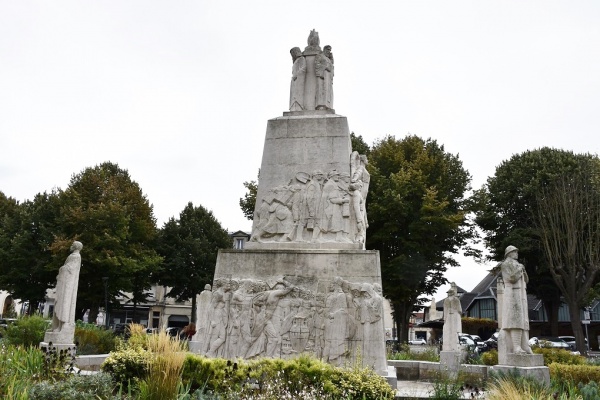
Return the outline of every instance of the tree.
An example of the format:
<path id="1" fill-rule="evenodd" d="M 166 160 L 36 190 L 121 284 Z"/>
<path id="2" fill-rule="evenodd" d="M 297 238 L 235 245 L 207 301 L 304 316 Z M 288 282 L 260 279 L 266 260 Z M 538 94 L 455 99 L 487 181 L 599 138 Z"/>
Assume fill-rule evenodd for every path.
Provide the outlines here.
<path id="1" fill-rule="evenodd" d="M 102 277 L 109 277 L 109 297 L 112 303 L 116 303 L 115 297 L 124 292 L 140 292 L 151 287 L 153 275 L 160 264 L 161 258 L 154 249 L 157 231 L 152 206 L 137 183 L 132 180 L 128 172 L 120 168 L 117 164 L 106 162 L 92 168 L 87 168 L 79 174 L 73 176 L 67 189 L 61 194 L 62 212 L 61 224 L 62 232 L 55 240 L 52 246 L 55 253 L 54 272 L 61 265 L 73 240 L 78 240 L 83 243 L 82 260 L 79 282 L 77 318 L 81 318 L 85 309 L 90 309 L 90 320 L 95 320 L 99 307 L 104 305 L 104 289 Z M 145 277 L 142 281 L 133 277 Z"/>
<path id="2" fill-rule="evenodd" d="M 351 141 L 352 151 L 356 151 L 360 154 L 369 155 L 371 150 L 368 144 L 366 143 L 361 135 L 357 136 L 356 136 L 353 131 L 350 135 Z"/>
<path id="3" fill-rule="evenodd" d="M 375 143 L 370 153 L 369 166 L 371 177 L 367 207 L 369 226 L 367 233 L 367 248 L 380 250 L 384 294 L 391 302 L 400 340 L 408 340 L 408 320 L 415 306 L 424 303 L 423 295 L 432 295 L 446 280 L 443 275 L 448 266 L 454 266 L 458 263 L 451 257 L 476 234 L 467 219 L 468 204 L 465 194 L 470 188 L 470 176 L 457 156 L 448 153 L 433 139 L 424 140 L 415 136 L 408 136 L 400 140 L 389 136 Z"/>
<path id="4" fill-rule="evenodd" d="M 171 288 L 166 295 L 180 301 L 192 299 L 191 321 L 196 321 L 196 296 L 204 289 L 204 285 L 213 281 L 218 249 L 231 247 L 230 239 L 227 231 L 223 229 L 212 213 L 201 206 L 195 207 L 190 201 L 180 214 L 179 219 L 170 218 L 159 232 L 158 248 L 160 254 L 164 257 L 163 268 L 160 275 L 160 283 Z"/>
<path id="5" fill-rule="evenodd" d="M 596 158 L 591 160 L 583 159 L 581 169 L 574 174 L 564 175 L 546 187 L 542 187 L 537 197 L 538 207 L 534 217 L 539 231 L 544 257 L 551 275 L 568 305 L 573 333 L 576 339 L 577 349 L 583 354 L 587 352 L 584 339 L 580 316 L 581 308 L 589 304 L 588 295 L 598 280 L 600 268 L 600 190 L 600 161 Z"/>
<path id="6" fill-rule="evenodd" d="M 476 205 L 476 222 L 486 234 L 485 239 L 486 246 L 490 252 L 490 259 L 499 260 L 503 258 L 505 248 L 511 244 L 519 248 L 519 260 L 525 265 L 529 278 L 528 291 L 542 300 L 549 319 L 550 330 L 547 334 L 556 336 L 558 332 L 558 313 L 561 303 L 561 293 L 549 272 L 540 240 L 539 231 L 535 218 L 538 207 L 538 192 L 562 176 L 574 174 L 582 168 L 582 161 L 590 156 L 575 155 L 571 152 L 546 147 L 516 155 L 498 165 L 494 177 L 488 178 L 487 183 L 473 195 Z"/>
<path id="7" fill-rule="evenodd" d="M 60 200 L 57 191 L 49 193 L 37 194 L 32 201 L 26 201 L 20 204 L 13 199 L 7 198 L 1 193 L 0 206 L 2 218 L 0 233 L 0 286 L 9 292 L 14 297 L 29 302 L 28 313 L 32 313 L 37 307 L 39 303 L 45 301 L 46 290 L 54 285 L 56 275 L 55 271 L 48 270 L 48 265 L 52 263 L 52 254 L 49 248 L 58 230 L 58 218 L 60 211 Z"/>
<path id="8" fill-rule="evenodd" d="M 255 208 L 257 191 L 258 187 L 258 179 L 260 175 L 260 168 L 257 175 L 257 180 L 248 181 L 243 183 L 244 187 L 249 191 L 243 196 L 245 197 L 239 199 L 239 204 L 245 217 L 249 220 L 253 220 Z"/>

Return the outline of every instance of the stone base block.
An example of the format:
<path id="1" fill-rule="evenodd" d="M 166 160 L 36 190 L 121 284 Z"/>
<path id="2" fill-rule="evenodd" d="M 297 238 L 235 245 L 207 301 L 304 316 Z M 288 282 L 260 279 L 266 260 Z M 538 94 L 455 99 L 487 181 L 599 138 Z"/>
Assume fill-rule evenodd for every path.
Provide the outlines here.
<path id="1" fill-rule="evenodd" d="M 461 352 L 447 351 L 440 351 L 440 366 L 442 371 L 448 373 L 452 377 L 456 377 L 460 368 L 462 357 Z"/>
<path id="2" fill-rule="evenodd" d="M 52 353 L 62 360 L 66 364 L 74 363 L 76 354 L 76 346 L 74 343 L 66 344 L 58 344 L 47 342 L 40 342 L 40 348 L 43 352 L 48 353 Z"/>
<path id="3" fill-rule="evenodd" d="M 193 353 L 199 353 L 201 348 L 201 342 L 199 341 L 189 341 L 188 344 L 189 351 Z"/>
<path id="4" fill-rule="evenodd" d="M 537 367 L 544 366 L 543 356 L 540 354 L 518 354 L 510 353 L 505 355 L 506 359 L 506 363 L 503 365 L 522 367 Z"/>
<path id="5" fill-rule="evenodd" d="M 44 342 L 48 343 L 59 344 L 66 344 L 68 345 L 74 343 L 74 334 L 75 328 L 74 324 L 65 324 L 62 330 L 58 332 L 50 331 L 46 331 L 44 337 Z"/>
<path id="6" fill-rule="evenodd" d="M 544 366 L 526 367 L 519 367 L 503 365 L 497 365 L 489 368 L 490 370 L 498 373 L 502 373 L 506 374 L 511 373 L 516 373 L 521 376 L 532 378 L 543 383 L 548 386 L 550 385 L 550 381 L 549 368 Z"/>

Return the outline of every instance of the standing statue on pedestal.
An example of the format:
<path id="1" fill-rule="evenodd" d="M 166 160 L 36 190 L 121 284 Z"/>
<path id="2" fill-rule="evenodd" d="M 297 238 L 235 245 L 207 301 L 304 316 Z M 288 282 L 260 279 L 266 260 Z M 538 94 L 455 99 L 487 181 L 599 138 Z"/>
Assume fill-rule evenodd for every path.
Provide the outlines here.
<path id="1" fill-rule="evenodd" d="M 528 276 L 523 265 L 518 262 L 518 249 L 513 246 L 508 246 L 505 251 L 505 259 L 500 264 L 502 279 L 504 283 L 504 291 L 502 305 L 501 330 L 504 331 L 504 337 L 506 341 L 506 349 L 507 353 L 524 354 L 533 354 L 528 342 L 529 330 L 526 285 L 528 282 Z"/>
<path id="2" fill-rule="evenodd" d="M 293 47 L 290 51 L 293 60 L 292 77 L 290 88 L 290 102 L 289 111 L 300 111 L 304 110 L 304 90 L 306 74 L 306 61 L 302 54 L 300 47 Z"/>
<path id="3" fill-rule="evenodd" d="M 51 332 L 62 332 L 66 327 L 74 329 L 75 315 L 79 276 L 81 265 L 81 257 L 80 252 L 83 246 L 80 242 L 74 241 L 70 248 L 71 253 L 67 258 L 64 265 L 60 268 L 57 277 L 55 306 L 52 321 Z"/>
<path id="4" fill-rule="evenodd" d="M 333 79 L 334 73 L 333 56 L 331 52 L 331 46 L 328 45 L 323 48 L 323 53 L 317 54 L 315 58 L 315 71 L 317 78 L 317 87 L 316 110 L 327 110 L 333 108 Z"/>
<path id="5" fill-rule="evenodd" d="M 459 346 L 458 333 L 462 332 L 462 320 L 461 322 L 462 310 L 460 300 L 457 294 L 457 289 L 456 284 L 452 281 L 451 287 L 448 291 L 448 296 L 444 301 L 443 307 L 444 317 L 442 351 L 451 351 L 456 352 L 460 351 Z"/>

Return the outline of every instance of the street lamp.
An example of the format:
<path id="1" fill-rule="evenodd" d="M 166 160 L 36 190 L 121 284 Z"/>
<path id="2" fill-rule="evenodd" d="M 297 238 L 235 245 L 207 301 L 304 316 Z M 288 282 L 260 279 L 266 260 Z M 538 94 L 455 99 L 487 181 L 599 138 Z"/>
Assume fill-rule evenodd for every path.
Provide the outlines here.
<path id="1" fill-rule="evenodd" d="M 108 312 L 108 277 L 102 277 L 103 282 L 104 286 L 105 307 L 104 314 L 105 326 L 108 330 L 109 325 Z"/>

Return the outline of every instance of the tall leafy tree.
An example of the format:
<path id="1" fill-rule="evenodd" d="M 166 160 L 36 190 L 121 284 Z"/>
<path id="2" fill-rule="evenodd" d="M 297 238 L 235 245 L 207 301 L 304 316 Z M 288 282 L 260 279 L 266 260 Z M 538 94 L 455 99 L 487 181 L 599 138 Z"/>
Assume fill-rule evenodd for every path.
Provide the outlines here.
<path id="1" fill-rule="evenodd" d="M 49 193 L 37 194 L 33 200 L 19 203 L 0 194 L 0 248 L 0 286 L 17 298 L 28 301 L 30 313 L 37 308 L 37 305 L 45 300 L 46 290 L 54 285 L 57 272 L 47 269 L 52 261 L 52 254 L 49 248 L 58 230 L 58 219 L 60 211 L 60 201 L 57 191 Z"/>
<path id="2" fill-rule="evenodd" d="M 222 248 L 231 248 L 231 242 L 227 231 L 223 229 L 213 213 L 200 206 L 194 206 L 190 201 L 181 212 L 178 219 L 171 218 L 164 225 L 159 234 L 158 248 L 160 253 L 164 258 L 163 267 L 159 280 L 161 284 L 171 288 L 166 295 L 180 301 L 192 299 L 191 321 L 196 321 L 196 295 L 202 292 L 205 285 L 213 280 L 218 250 Z"/>
<path id="3" fill-rule="evenodd" d="M 535 218 L 539 205 L 538 201 L 539 193 L 562 177 L 576 174 L 591 156 L 574 154 L 573 152 L 545 147 L 515 155 L 498 166 L 494 176 L 488 178 L 487 183 L 474 194 L 477 209 L 475 221 L 486 234 L 485 239 L 486 246 L 490 252 L 490 259 L 499 260 L 503 258 L 505 249 L 509 244 L 519 248 L 519 260 L 525 265 L 529 278 L 528 291 L 542 300 L 549 319 L 549 334 L 558 335 L 558 313 L 561 303 L 561 293 L 549 271 L 540 239 L 539 231 Z"/>
<path id="4" fill-rule="evenodd" d="M 55 259 L 54 269 L 64 262 L 65 251 L 75 238 L 83 243 L 82 260 L 79 282 L 77 318 L 81 318 L 85 309 L 91 309 L 90 319 L 94 320 L 100 307 L 104 305 L 104 289 L 102 277 L 109 277 L 109 298 L 114 302 L 115 297 L 123 292 L 131 292 L 138 293 L 151 287 L 153 275 L 162 260 L 154 248 L 157 231 L 152 206 L 137 183 L 132 180 L 128 172 L 112 162 L 106 162 L 92 168 L 88 168 L 72 177 L 69 186 L 61 195 L 62 200 L 61 235 L 56 238 L 52 246 L 57 255 Z"/>
<path id="5" fill-rule="evenodd" d="M 463 167 L 458 157 L 447 152 L 433 139 L 424 140 L 416 136 L 408 136 L 400 140 L 389 136 L 373 144 L 369 159 L 369 169 L 371 176 L 367 205 L 369 224 L 367 235 L 367 248 L 380 250 L 384 294 L 391 302 L 400 340 L 407 340 L 409 318 L 415 306 L 424 303 L 423 295 L 431 296 L 446 280 L 443 275 L 448 266 L 458 265 L 452 256 L 465 247 L 469 239 L 475 237 L 475 232 L 467 218 L 468 202 L 465 196 L 470 187 L 470 175 Z"/>

